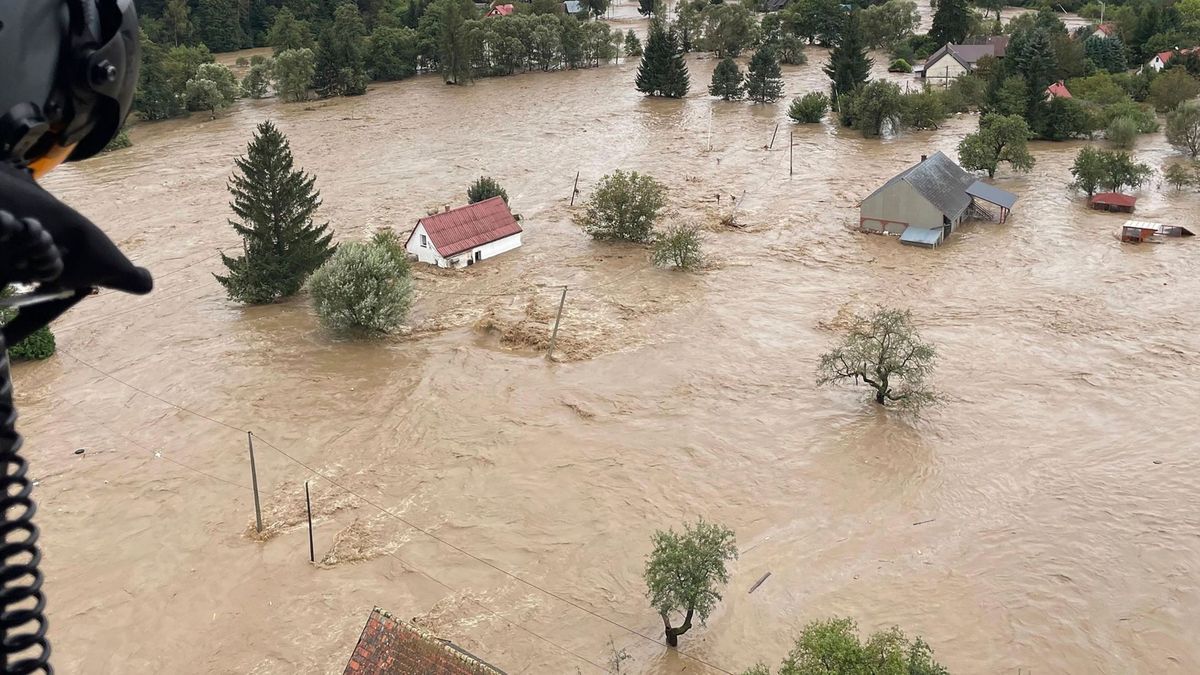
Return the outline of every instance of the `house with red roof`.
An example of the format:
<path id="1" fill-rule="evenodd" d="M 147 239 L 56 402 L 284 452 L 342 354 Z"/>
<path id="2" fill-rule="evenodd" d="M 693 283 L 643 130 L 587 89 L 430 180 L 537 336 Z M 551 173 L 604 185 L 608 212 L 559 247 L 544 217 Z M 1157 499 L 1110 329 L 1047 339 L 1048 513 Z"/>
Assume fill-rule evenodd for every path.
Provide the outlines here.
<path id="1" fill-rule="evenodd" d="M 342 674 L 347 675 L 506 675 L 503 671 L 485 662 L 449 641 L 437 637 L 415 626 L 400 620 L 378 608 L 374 608 Z"/>
<path id="2" fill-rule="evenodd" d="M 501 4 L 495 5 L 485 14 L 485 17 L 505 16 L 509 16 L 513 14 L 515 10 L 515 6 L 512 4 Z"/>
<path id="3" fill-rule="evenodd" d="M 1047 100 L 1059 98 L 1069 99 L 1073 97 L 1063 81 L 1060 80 L 1048 86 L 1045 91 Z"/>
<path id="4" fill-rule="evenodd" d="M 1162 71 L 1175 55 L 1174 51 L 1164 51 L 1156 54 L 1147 64 L 1148 67 L 1156 71 Z"/>
<path id="5" fill-rule="evenodd" d="M 1117 30 L 1115 25 L 1111 23 L 1102 23 L 1097 26 L 1091 36 L 1103 39 L 1111 38 L 1117 36 Z"/>
<path id="6" fill-rule="evenodd" d="M 461 268 L 520 247 L 522 230 L 502 197 L 497 196 L 479 202 L 429 215 L 419 220 L 406 240 L 405 249 L 421 262 L 445 268 Z"/>

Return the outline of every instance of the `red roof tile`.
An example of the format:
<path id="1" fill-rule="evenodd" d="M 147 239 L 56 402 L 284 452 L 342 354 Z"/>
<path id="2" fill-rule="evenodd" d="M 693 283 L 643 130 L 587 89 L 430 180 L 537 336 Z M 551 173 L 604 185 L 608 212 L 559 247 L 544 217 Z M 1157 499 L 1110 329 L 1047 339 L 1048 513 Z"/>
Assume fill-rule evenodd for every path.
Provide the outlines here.
<path id="1" fill-rule="evenodd" d="M 1133 196 L 1112 192 L 1098 193 L 1091 197 L 1091 203 L 1097 203 L 1116 206 L 1127 207 L 1131 207 L 1135 205 L 1137 198 Z"/>
<path id="2" fill-rule="evenodd" d="M 1164 64 L 1166 63 L 1173 57 L 1174 53 L 1173 51 L 1165 51 L 1157 54 L 1158 59 Z"/>
<path id="3" fill-rule="evenodd" d="M 514 5 L 510 4 L 495 5 L 485 16 L 510 16 L 514 11 Z"/>
<path id="4" fill-rule="evenodd" d="M 502 671 L 482 661 L 447 641 L 436 638 L 413 626 L 394 618 L 379 608 L 374 608 L 342 675 L 506 675 Z"/>
<path id="5" fill-rule="evenodd" d="M 477 203 L 457 208 L 420 219 L 417 225 L 421 224 L 441 257 L 449 257 L 467 250 L 523 232 L 502 197 L 497 196 Z"/>
<path id="6" fill-rule="evenodd" d="M 1063 81 L 1060 80 L 1048 86 L 1046 91 L 1050 96 L 1058 98 L 1072 98 L 1071 94 L 1065 85 Z"/>
<path id="7" fill-rule="evenodd" d="M 1105 23 L 1097 26 L 1096 30 L 1110 37 L 1116 35 L 1116 28 L 1113 24 Z"/>

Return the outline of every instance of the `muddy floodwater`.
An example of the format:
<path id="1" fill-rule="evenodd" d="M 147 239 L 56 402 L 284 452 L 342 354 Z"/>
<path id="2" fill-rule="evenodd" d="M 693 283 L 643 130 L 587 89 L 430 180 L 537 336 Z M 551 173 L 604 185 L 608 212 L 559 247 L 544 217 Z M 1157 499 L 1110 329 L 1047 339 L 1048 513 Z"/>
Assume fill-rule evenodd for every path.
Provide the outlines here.
<path id="1" fill-rule="evenodd" d="M 59 672 L 340 673 L 373 605 L 416 621 L 512 673 L 601 672 L 613 647 L 629 652 L 624 673 L 720 672 L 629 632 L 658 638 L 662 623 L 647 606 L 641 574 L 652 531 L 702 516 L 735 529 L 741 553 L 715 614 L 682 638 L 680 652 L 730 672 L 783 658 L 800 626 L 816 617 L 853 616 L 865 631 L 896 624 L 926 639 L 952 673 L 1183 673 L 1200 671 L 1200 422 L 1195 413 L 1200 364 L 1200 242 L 1121 245 L 1114 236 L 1124 216 L 1091 211 L 1065 187 L 1079 143 L 1034 143 L 1032 173 L 1001 171 L 994 183 L 1020 196 L 1007 224 L 970 223 L 936 251 L 902 247 L 896 238 L 853 233 L 859 199 L 925 153 L 953 151 L 978 120 L 960 115 L 937 130 L 872 141 L 830 124 L 791 126 L 783 104 L 720 103 L 704 95 L 715 59 L 689 56 L 693 93 L 681 101 L 643 99 L 632 86 L 636 64 L 483 80 L 449 88 L 434 76 L 371 86 L 367 96 L 286 106 L 273 100 L 242 102 L 223 115 L 136 126 L 133 147 L 57 171 L 46 184 L 100 224 L 158 279 L 155 293 L 142 299 L 102 292 L 57 323 L 58 356 L 16 369 L 16 383 L 40 509 L 51 632 Z M 214 278 L 221 250 L 237 251 L 225 185 L 256 124 L 270 118 L 289 136 L 298 164 L 317 175 L 322 217 L 343 241 L 389 226 L 404 232 L 427 210 L 461 202 L 472 178 L 491 174 L 505 186 L 526 231 L 523 248 L 454 274 L 419 270 L 409 334 L 377 343 L 338 342 L 318 327 L 306 298 L 250 309 L 229 302 Z M 918 422 L 877 411 L 860 389 L 814 387 L 814 365 L 851 312 L 880 304 L 909 308 L 940 356 L 934 380 L 947 399 Z M 644 248 L 593 243 L 570 222 L 575 175 L 585 198 L 602 175 L 620 167 L 651 173 L 670 187 L 667 221 L 705 225 L 710 268 L 694 275 L 653 269 Z M 1139 192 L 1138 218 L 1196 227 L 1200 196 L 1171 194 L 1155 180 Z M 787 97 L 826 87 L 823 50 L 810 48 L 808 65 L 784 68 Z M 245 431 L 254 432 L 265 532 L 255 535 Z M 1158 133 L 1139 138 L 1136 157 L 1157 168 L 1177 157 Z M 568 286 L 556 362 L 542 357 L 562 285 Z M 311 480 L 317 565 L 309 564 L 303 481 Z M 734 195 L 740 230 L 720 227 Z"/>

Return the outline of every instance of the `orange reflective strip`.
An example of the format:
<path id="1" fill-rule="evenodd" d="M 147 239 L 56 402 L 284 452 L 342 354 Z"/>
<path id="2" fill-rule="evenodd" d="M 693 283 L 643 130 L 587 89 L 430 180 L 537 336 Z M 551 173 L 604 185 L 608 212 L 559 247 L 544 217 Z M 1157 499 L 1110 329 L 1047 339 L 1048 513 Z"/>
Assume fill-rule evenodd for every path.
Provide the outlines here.
<path id="1" fill-rule="evenodd" d="M 39 179 L 57 167 L 68 158 L 75 146 L 73 145 L 65 147 L 56 144 L 42 157 L 29 163 L 29 167 L 32 171 L 35 179 Z"/>

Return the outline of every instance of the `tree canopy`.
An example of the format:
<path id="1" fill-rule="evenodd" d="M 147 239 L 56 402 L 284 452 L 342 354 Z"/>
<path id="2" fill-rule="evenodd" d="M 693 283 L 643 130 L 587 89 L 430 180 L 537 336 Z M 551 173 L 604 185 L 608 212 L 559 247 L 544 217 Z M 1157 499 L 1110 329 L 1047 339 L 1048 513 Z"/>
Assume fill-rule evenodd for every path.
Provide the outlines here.
<path id="1" fill-rule="evenodd" d="M 708 523 L 701 519 L 694 524 L 685 523 L 683 533 L 676 533 L 673 529 L 655 532 L 653 538 L 654 548 L 647 560 L 644 575 L 651 607 L 659 613 L 664 623 L 664 632 L 669 647 L 678 646 L 678 637 L 691 629 L 693 617 L 705 621 L 721 598 L 720 587 L 728 582 L 727 562 L 736 559 L 738 555 L 734 533 L 724 526 Z M 672 615 L 684 613 L 684 619 L 679 626 L 672 626 Z"/>
<path id="2" fill-rule="evenodd" d="M 938 396 L 925 380 L 933 369 L 936 358 L 935 349 L 921 339 L 912 322 L 912 314 L 907 310 L 880 308 L 865 316 L 856 315 L 849 329 L 837 347 L 821 356 L 818 366 L 818 384 L 822 385 L 847 381 L 866 384 L 872 389 L 874 401 L 882 406 L 891 402 L 913 410 L 937 401 Z"/>
<path id="3" fill-rule="evenodd" d="M 666 188 L 651 176 L 632 172 L 617 170 L 602 178 L 581 212 L 575 215 L 575 222 L 595 239 L 645 242 L 651 240 L 654 225 L 666 203 Z"/>
<path id="4" fill-rule="evenodd" d="M 653 22 L 644 50 L 641 63 L 636 76 L 636 88 L 647 95 L 675 98 L 683 98 L 689 89 L 689 79 L 688 70 L 681 53 L 675 33 L 666 29 L 658 22 Z"/>
<path id="5" fill-rule="evenodd" d="M 963 167 L 969 170 L 982 170 L 988 173 L 989 178 L 993 178 L 1000 162 L 1007 162 L 1014 170 L 1027 171 L 1031 169 L 1035 159 L 1028 153 L 1027 142 L 1032 134 L 1025 119 L 1017 115 L 1002 115 L 995 113 L 988 113 L 981 117 L 979 131 L 964 138 L 958 146 L 959 159 Z"/>

